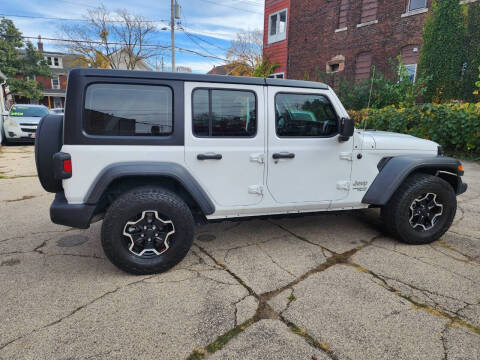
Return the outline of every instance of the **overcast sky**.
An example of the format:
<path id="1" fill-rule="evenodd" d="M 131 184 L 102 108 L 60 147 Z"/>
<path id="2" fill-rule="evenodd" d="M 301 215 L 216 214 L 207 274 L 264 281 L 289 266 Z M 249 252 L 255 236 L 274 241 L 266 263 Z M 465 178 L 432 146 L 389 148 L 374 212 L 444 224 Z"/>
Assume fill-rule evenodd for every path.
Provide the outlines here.
<path id="1" fill-rule="evenodd" d="M 197 51 L 203 54 L 212 55 L 224 58 L 226 49 L 237 32 L 263 28 L 263 8 L 264 0 L 178 0 L 182 8 L 181 26 L 190 33 L 195 35 L 190 37 L 181 31 L 176 31 L 176 46 Z M 158 31 L 150 42 L 170 46 L 170 31 L 161 31 L 161 27 L 168 26 L 170 15 L 170 0 L 107 0 L 103 1 L 89 0 L 22 0 L 18 1 L 0 1 L 0 15 L 14 15 L 76 19 L 82 19 L 88 9 L 92 9 L 102 4 L 112 11 L 121 8 L 126 8 L 130 13 L 141 15 L 151 20 L 166 20 L 166 22 L 157 22 Z M 15 17 L 6 16 L 11 19 L 25 36 L 36 36 L 40 35 L 44 38 L 62 38 L 60 25 L 67 20 L 56 20 Z M 194 72 L 205 73 L 215 65 L 223 64 L 220 60 L 185 53 L 177 52 L 176 57 L 176 64 L 190 67 Z M 56 42 L 44 41 L 45 50 L 61 50 Z M 165 50 L 164 57 L 165 65 L 170 66 L 170 52 Z"/>

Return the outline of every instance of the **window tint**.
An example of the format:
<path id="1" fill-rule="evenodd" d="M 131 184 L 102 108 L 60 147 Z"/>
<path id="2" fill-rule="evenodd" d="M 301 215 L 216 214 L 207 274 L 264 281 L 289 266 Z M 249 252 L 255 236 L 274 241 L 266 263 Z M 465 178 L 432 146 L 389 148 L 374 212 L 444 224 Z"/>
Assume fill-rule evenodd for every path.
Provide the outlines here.
<path id="1" fill-rule="evenodd" d="M 256 99 L 254 93 L 248 91 L 230 90 L 216 90 L 198 89 L 193 92 L 193 132 L 195 136 L 232 137 L 250 137 L 256 134 L 257 119 L 256 108 Z"/>
<path id="2" fill-rule="evenodd" d="M 427 6 L 426 0 L 410 0 L 409 3 L 409 9 L 407 10 L 412 11 L 426 8 Z"/>
<path id="3" fill-rule="evenodd" d="M 276 116 L 276 131 L 278 136 L 285 137 L 307 137 L 332 136 L 338 132 L 338 120 L 332 105 L 326 97 L 321 95 L 307 94 L 296 94 L 278 93 L 275 98 Z"/>
<path id="4" fill-rule="evenodd" d="M 87 88 L 85 104 L 84 122 L 85 130 L 88 134 L 97 135 L 122 136 L 165 136 L 171 134 L 173 130 L 172 117 L 172 90 L 166 86 L 135 85 L 121 84 L 93 84 Z"/>

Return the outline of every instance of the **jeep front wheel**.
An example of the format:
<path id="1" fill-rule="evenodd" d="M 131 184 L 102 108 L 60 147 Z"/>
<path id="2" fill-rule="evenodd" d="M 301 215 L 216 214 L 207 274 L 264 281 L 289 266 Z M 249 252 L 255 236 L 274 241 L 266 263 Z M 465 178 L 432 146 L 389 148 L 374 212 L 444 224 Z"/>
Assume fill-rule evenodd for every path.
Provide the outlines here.
<path id="1" fill-rule="evenodd" d="M 388 231 L 400 241 L 411 244 L 428 244 L 438 239 L 449 229 L 455 216 L 457 205 L 455 193 L 451 185 L 441 178 L 431 175 L 418 173 L 411 176 L 402 184 L 389 201 L 382 209 L 381 213 L 383 221 Z"/>
<path id="2" fill-rule="evenodd" d="M 166 271 L 181 261 L 188 252 L 193 242 L 194 230 L 194 221 L 190 209 L 182 199 L 170 191 L 161 188 L 151 187 L 141 187 L 130 191 L 120 196 L 111 204 L 106 213 L 102 228 L 102 244 L 105 254 L 114 265 L 127 272 L 134 274 L 147 274 L 158 273 Z"/>

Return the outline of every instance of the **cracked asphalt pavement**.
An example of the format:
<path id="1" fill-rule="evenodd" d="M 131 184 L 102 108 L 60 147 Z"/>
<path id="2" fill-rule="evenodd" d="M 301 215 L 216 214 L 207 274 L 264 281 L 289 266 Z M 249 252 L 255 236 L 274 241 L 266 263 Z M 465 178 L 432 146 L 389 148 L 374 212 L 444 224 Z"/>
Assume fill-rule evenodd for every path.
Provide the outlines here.
<path id="1" fill-rule="evenodd" d="M 292 218 L 219 223 L 198 227 L 194 245 L 184 261 L 167 273 L 150 276 L 132 276 L 119 271 L 105 257 L 100 245 L 100 223 L 93 224 L 88 230 L 78 230 L 51 224 L 48 209 L 54 196 L 43 191 L 35 174 L 33 146 L 9 146 L 0 149 L 0 359 L 304 359 L 308 360 L 341 359 L 480 359 L 480 167 L 479 163 L 465 162 L 465 181 L 469 183 L 469 191 L 460 197 L 457 217 L 449 232 L 438 241 L 427 246 L 411 246 L 402 244 L 382 234 L 377 211 L 373 210 Z"/>

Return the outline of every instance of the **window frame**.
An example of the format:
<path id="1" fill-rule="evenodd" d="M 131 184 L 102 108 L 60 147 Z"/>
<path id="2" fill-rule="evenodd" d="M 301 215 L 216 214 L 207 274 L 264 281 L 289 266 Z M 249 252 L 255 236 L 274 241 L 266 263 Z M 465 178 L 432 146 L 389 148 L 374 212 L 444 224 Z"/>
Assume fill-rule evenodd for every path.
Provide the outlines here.
<path id="1" fill-rule="evenodd" d="M 411 9 L 411 6 L 412 0 L 408 0 L 407 9 L 406 8 L 406 13 L 413 13 L 421 11 L 425 9 L 428 9 L 428 2 L 427 0 L 423 0 L 425 1 L 425 6 L 420 8 L 415 9 Z"/>
<path id="2" fill-rule="evenodd" d="M 285 8 L 269 14 L 268 17 L 268 34 L 267 32 L 268 40 L 268 44 L 269 44 L 286 40 L 288 28 L 288 8 Z M 285 31 L 281 33 L 278 33 L 278 32 L 280 25 L 280 13 L 283 13 L 281 12 L 285 12 Z M 274 16 L 278 17 L 277 18 L 276 26 L 275 29 L 276 31 L 275 35 L 271 35 L 271 18 Z"/>
<path id="3" fill-rule="evenodd" d="M 256 91 L 252 90 L 236 88 L 207 87 L 194 87 L 191 92 L 191 131 L 192 135 L 196 138 L 207 139 L 251 139 L 255 138 L 258 134 L 258 99 Z M 212 109 L 212 100 L 211 91 L 215 90 L 228 91 L 246 92 L 254 94 L 255 102 L 256 125 L 254 134 L 249 136 L 216 136 L 208 135 L 204 136 L 195 134 L 194 131 L 194 93 L 198 90 L 207 90 L 209 95 L 209 133 L 213 125 L 211 117 Z"/>
<path id="4" fill-rule="evenodd" d="M 155 145 L 145 141 L 148 139 L 163 140 L 173 138 L 175 131 L 175 92 L 173 88 L 167 84 L 145 83 L 114 82 L 107 81 L 95 81 L 87 84 L 83 90 L 83 94 L 81 123 L 82 135 L 91 139 L 109 139 L 129 142 L 133 145 L 141 145 L 145 142 L 145 145 Z M 116 135 L 94 134 L 87 132 L 85 124 L 86 120 L 85 104 L 87 99 L 87 92 L 88 88 L 95 85 L 113 85 L 148 86 L 153 86 L 166 87 L 170 89 L 172 97 L 171 101 L 172 111 L 171 117 L 172 123 L 172 130 L 170 134 L 162 136 L 142 135 Z"/>
<path id="5" fill-rule="evenodd" d="M 51 81 L 51 88 L 54 89 L 61 89 L 61 85 L 59 76 L 58 75 L 56 76 L 52 76 Z M 54 84 L 54 79 L 57 80 L 58 83 L 58 87 L 55 87 Z"/>
<path id="6" fill-rule="evenodd" d="M 325 138 L 326 139 L 334 137 L 339 135 L 339 127 L 341 118 L 338 113 L 331 99 L 327 94 L 318 93 L 302 92 L 298 92 L 280 91 L 276 93 L 275 92 L 274 103 L 275 119 L 274 123 L 275 129 L 275 136 L 279 139 L 321 139 Z M 277 96 L 281 94 L 298 95 L 321 96 L 327 99 L 331 105 L 335 114 L 337 122 L 337 130 L 334 134 L 327 136 L 279 136 L 277 129 L 276 107 L 277 101 Z"/>

